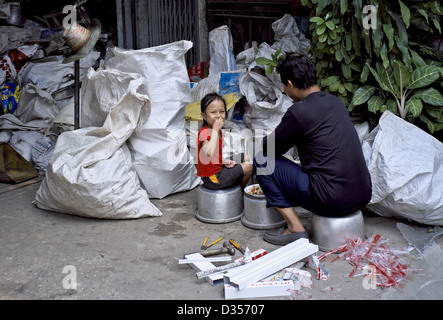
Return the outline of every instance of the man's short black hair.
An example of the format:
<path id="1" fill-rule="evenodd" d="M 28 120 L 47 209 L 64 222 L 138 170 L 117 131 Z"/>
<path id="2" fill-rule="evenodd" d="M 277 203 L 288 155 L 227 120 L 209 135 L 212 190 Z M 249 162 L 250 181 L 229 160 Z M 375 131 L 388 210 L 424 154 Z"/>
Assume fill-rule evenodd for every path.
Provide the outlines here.
<path id="1" fill-rule="evenodd" d="M 317 84 L 317 73 L 315 65 L 312 61 L 307 55 L 298 53 L 286 53 L 285 57 L 278 62 L 277 69 L 280 75 L 282 82 L 287 86 L 289 80 L 297 88 L 302 89 L 306 89 L 312 86 Z"/>

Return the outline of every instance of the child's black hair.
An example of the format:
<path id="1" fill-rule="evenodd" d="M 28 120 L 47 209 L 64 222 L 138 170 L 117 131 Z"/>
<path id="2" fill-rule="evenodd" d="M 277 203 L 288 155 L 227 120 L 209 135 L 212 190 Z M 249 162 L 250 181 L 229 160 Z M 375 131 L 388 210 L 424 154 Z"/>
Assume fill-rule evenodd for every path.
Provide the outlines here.
<path id="1" fill-rule="evenodd" d="M 207 108 L 213 101 L 218 100 L 222 101 L 224 105 L 225 111 L 226 114 L 227 108 L 225 99 L 220 95 L 218 93 L 212 92 L 214 93 L 209 93 L 205 95 L 201 101 L 201 112 L 204 113 Z M 207 126 L 207 124 L 205 120 L 203 118 L 203 125 L 206 126 Z"/>
<path id="2" fill-rule="evenodd" d="M 317 84 L 317 71 L 315 66 L 311 59 L 307 55 L 303 54 L 295 53 L 287 53 L 283 60 L 278 61 L 277 70 L 280 74 L 281 80 L 286 86 L 290 80 L 296 88 L 302 89 L 306 89 L 316 84 Z"/>

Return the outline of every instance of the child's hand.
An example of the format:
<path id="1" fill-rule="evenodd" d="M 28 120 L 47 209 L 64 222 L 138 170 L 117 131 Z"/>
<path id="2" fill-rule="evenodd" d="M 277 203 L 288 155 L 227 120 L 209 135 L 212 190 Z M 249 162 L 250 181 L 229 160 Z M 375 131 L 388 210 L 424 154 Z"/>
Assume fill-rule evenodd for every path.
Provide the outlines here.
<path id="1" fill-rule="evenodd" d="M 217 131 L 218 132 L 223 127 L 224 121 L 222 118 L 218 118 L 217 120 L 216 118 L 213 124 L 213 129 Z"/>
<path id="2" fill-rule="evenodd" d="M 231 160 L 228 160 L 225 164 L 226 167 L 229 168 L 233 168 L 235 165 L 236 164 L 235 161 Z"/>

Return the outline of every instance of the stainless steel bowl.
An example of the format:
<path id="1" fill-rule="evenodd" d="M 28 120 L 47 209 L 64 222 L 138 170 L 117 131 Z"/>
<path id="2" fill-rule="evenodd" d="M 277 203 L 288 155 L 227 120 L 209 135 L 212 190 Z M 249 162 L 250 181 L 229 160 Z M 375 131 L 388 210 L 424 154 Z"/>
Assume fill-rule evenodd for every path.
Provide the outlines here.
<path id="1" fill-rule="evenodd" d="M 240 186 L 236 186 L 219 190 L 212 190 L 200 185 L 198 191 L 197 208 L 195 212 L 195 215 L 198 220 L 209 223 L 226 223 L 235 221 L 241 218 L 243 210 L 243 194 Z"/>
<path id="2" fill-rule="evenodd" d="M 277 228 L 283 226 L 286 222 L 279 212 L 274 207 L 266 208 L 266 200 L 264 195 L 252 195 L 247 193 L 249 189 L 245 188 L 244 201 L 244 211 L 241 220 L 243 224 L 247 227 L 254 229 L 270 229 Z"/>
<path id="3" fill-rule="evenodd" d="M 311 232 L 312 236 L 312 242 L 318 245 L 321 251 L 328 251 L 339 247 L 345 244 L 347 239 L 354 239 L 359 238 L 364 240 L 364 221 L 363 216 L 360 210 L 356 211 L 356 212 L 344 217 L 331 218 L 319 216 L 315 214 L 312 214 L 312 228 Z"/>

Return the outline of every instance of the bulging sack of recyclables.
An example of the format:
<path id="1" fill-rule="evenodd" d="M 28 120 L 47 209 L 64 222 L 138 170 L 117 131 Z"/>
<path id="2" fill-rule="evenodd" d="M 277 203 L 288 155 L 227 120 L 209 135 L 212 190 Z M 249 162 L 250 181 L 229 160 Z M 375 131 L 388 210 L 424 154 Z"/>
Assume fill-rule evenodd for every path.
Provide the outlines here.
<path id="1" fill-rule="evenodd" d="M 362 146 L 364 154 L 371 177 L 373 190 L 371 200 L 367 207 L 378 214 L 385 216 L 392 216 L 408 218 L 417 222 L 429 225 L 443 225 L 443 144 L 429 134 L 410 123 L 400 118 L 388 111 L 384 111 L 377 127 L 364 139 Z"/>
<path id="2" fill-rule="evenodd" d="M 242 94 L 247 100 L 251 107 L 245 113 L 243 118 L 248 127 L 254 130 L 260 129 L 269 131 L 268 134 L 277 127 L 286 111 L 293 103 L 292 99 L 282 93 L 272 82 L 269 78 L 254 72 L 244 72 L 240 77 L 240 89 Z"/>
<path id="3" fill-rule="evenodd" d="M 124 74 L 115 70 L 102 70 L 97 73 L 90 68 L 87 79 L 96 86 L 88 85 L 86 81 L 84 90 L 92 90 L 92 95 L 96 95 L 95 100 L 106 94 L 109 98 L 109 112 L 101 127 L 89 127 L 63 133 L 58 138 L 54 152 L 47 167 L 45 178 L 36 194 L 35 203 L 39 208 L 81 216 L 95 218 L 118 219 L 128 219 L 152 216 L 159 216 L 163 214 L 150 202 L 146 191 L 141 188 L 138 177 L 131 160 L 131 155 L 126 142 L 136 129 L 149 115 L 149 101 L 148 97 L 139 93 L 139 89 L 142 84 L 142 78 L 138 75 Z M 132 81 L 126 81 L 120 84 L 125 86 L 125 90 L 113 96 L 108 91 L 113 89 L 107 86 L 107 81 L 95 82 L 90 79 L 101 77 L 112 79 L 116 77 L 131 77 Z M 82 104 L 82 109 L 86 111 L 92 107 Z"/>
<path id="4" fill-rule="evenodd" d="M 174 193 L 190 190 L 198 186 L 201 181 L 197 174 L 193 159 L 187 147 L 186 128 L 185 123 L 186 105 L 191 102 L 191 97 L 189 81 L 185 60 L 185 54 L 192 46 L 192 42 L 183 40 L 172 43 L 155 47 L 136 50 L 126 50 L 118 48 L 113 48 L 107 53 L 105 67 L 117 69 L 123 72 L 138 73 L 143 77 L 144 93 L 150 98 L 151 108 L 151 114 L 149 118 L 143 125 L 128 141 L 133 161 L 142 185 L 147 192 L 150 198 L 162 198 Z"/>

